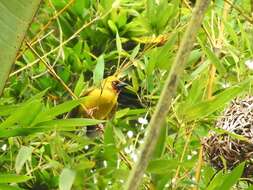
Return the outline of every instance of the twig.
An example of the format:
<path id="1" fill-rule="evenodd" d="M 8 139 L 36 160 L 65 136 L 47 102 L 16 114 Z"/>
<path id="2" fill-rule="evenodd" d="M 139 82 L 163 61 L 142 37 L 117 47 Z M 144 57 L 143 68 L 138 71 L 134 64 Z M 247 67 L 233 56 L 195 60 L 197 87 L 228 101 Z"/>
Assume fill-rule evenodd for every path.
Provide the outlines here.
<path id="1" fill-rule="evenodd" d="M 188 146 L 191 138 L 193 129 L 194 129 L 195 125 L 193 125 L 190 129 L 188 136 L 187 135 L 186 141 L 184 146 L 183 151 L 181 155 L 179 164 L 177 168 L 176 173 L 172 181 L 173 181 L 173 185 L 172 183 L 173 189 L 176 189 L 176 187 L 178 180 L 179 174 L 181 167 L 181 165 L 183 162 L 186 152 Z"/>
<path id="2" fill-rule="evenodd" d="M 225 0 L 226 4 L 227 3 L 236 10 L 240 13 L 240 15 L 244 17 L 249 23 L 253 24 L 253 20 L 252 17 L 251 17 L 246 13 L 245 12 L 245 11 L 240 8 L 240 7 L 236 5 L 232 2 L 229 0 Z"/>
<path id="3" fill-rule="evenodd" d="M 78 98 L 72 91 L 65 83 L 57 74 L 51 65 L 48 64 L 34 49 L 27 41 L 26 44 L 31 50 L 40 60 L 45 66 L 48 70 L 51 75 L 63 86 L 72 97 L 74 99 L 78 99 Z M 94 119 L 94 118 L 89 112 L 87 108 L 82 104 L 80 104 L 82 108 L 89 117 Z"/>
<path id="4" fill-rule="evenodd" d="M 169 110 L 171 103 L 172 99 L 176 93 L 179 78 L 183 72 L 185 64 L 189 56 L 191 50 L 193 46 L 197 32 L 201 25 L 201 23 L 204 17 L 204 14 L 209 4 L 210 0 L 198 0 L 195 6 L 191 20 L 183 37 L 182 41 L 175 59 L 172 65 L 170 72 L 166 81 L 158 103 L 149 125 L 149 130 L 145 139 L 139 155 L 138 160 L 135 164 L 131 172 L 127 182 L 124 188 L 126 190 L 136 190 L 140 183 L 147 166 L 150 160 L 156 144 L 160 134 L 161 129 L 164 125 L 165 119 Z"/>
<path id="5" fill-rule="evenodd" d="M 39 37 L 41 34 L 43 32 L 49 27 L 54 20 L 55 20 L 70 7 L 75 1 L 76 0 L 70 0 L 60 11 L 56 12 L 54 16 L 50 18 L 48 22 L 46 23 L 48 24 L 43 25 L 41 29 L 33 38 L 33 39 L 28 43 L 32 46 L 36 44 L 37 42 L 41 40 Z M 24 49 L 19 52 L 16 58 L 17 59 L 22 55 L 25 50 L 27 50 L 27 47 L 24 48 Z"/>
<path id="6" fill-rule="evenodd" d="M 79 33 L 92 24 L 99 20 L 100 20 L 105 17 L 109 14 L 110 14 L 110 13 L 112 9 L 110 9 L 110 10 L 100 17 L 100 16 L 95 17 L 95 18 L 87 23 L 86 23 L 80 28 L 71 36 L 68 39 L 61 43 L 56 47 L 47 53 L 40 57 L 42 58 L 42 59 L 46 57 L 52 53 L 56 51 L 64 45 L 66 44 L 76 37 Z M 40 60 L 40 58 L 38 58 L 38 59 L 29 64 L 28 64 L 20 69 L 17 70 L 12 73 L 11 73 L 9 77 L 11 77 L 21 72 L 22 71 L 27 69 L 31 67 L 35 64 L 39 62 Z"/>

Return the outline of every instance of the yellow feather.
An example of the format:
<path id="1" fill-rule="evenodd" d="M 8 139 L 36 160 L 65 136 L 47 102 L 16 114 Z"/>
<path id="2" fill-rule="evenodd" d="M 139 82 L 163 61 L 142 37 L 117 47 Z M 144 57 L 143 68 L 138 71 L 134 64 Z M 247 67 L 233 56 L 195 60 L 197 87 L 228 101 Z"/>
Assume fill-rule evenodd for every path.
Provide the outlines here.
<path id="1" fill-rule="evenodd" d="M 84 102 L 81 103 L 87 108 L 87 109 L 94 118 L 99 119 L 107 119 L 113 109 L 117 104 L 117 102 L 119 91 L 113 86 L 113 82 L 118 81 L 116 82 L 121 82 L 114 76 L 110 76 L 102 81 L 102 83 L 101 88 L 94 88 L 90 90 L 89 91 L 89 92 L 84 94 L 85 98 Z M 82 113 L 84 117 L 88 117 L 87 116 L 86 112 L 85 114 L 82 108 L 80 108 L 80 112 Z"/>

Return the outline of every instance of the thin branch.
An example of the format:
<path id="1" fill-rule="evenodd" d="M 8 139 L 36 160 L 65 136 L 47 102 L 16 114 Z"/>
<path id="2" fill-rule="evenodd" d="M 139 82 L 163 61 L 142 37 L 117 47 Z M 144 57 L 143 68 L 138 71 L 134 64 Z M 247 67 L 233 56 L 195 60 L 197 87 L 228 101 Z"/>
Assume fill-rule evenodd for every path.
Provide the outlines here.
<path id="1" fill-rule="evenodd" d="M 229 0 L 225 0 L 225 2 L 229 4 L 229 5 L 240 13 L 240 15 L 244 17 L 246 21 L 247 21 L 252 24 L 253 24 L 253 20 L 251 16 L 250 16 L 245 12 L 246 11 L 240 8 L 240 7 L 236 5 L 232 2 Z"/>
<path id="2" fill-rule="evenodd" d="M 191 20 L 183 37 L 182 41 L 175 59 L 172 65 L 170 72 L 166 81 L 158 103 L 149 125 L 149 130 L 146 137 L 145 137 L 143 146 L 141 147 L 141 151 L 139 155 L 138 160 L 135 164 L 131 172 L 127 182 L 124 188 L 126 190 L 136 190 L 140 183 L 144 173 L 150 160 L 156 144 L 160 134 L 161 129 L 164 123 L 171 104 L 172 99 L 176 93 L 179 78 L 183 72 L 185 64 L 188 58 L 196 38 L 197 32 L 201 25 L 206 10 L 209 4 L 210 0 L 198 0 L 195 6 Z"/>
<path id="3" fill-rule="evenodd" d="M 111 11 L 113 9 L 111 9 L 103 15 L 101 16 L 97 16 L 92 20 L 87 23 L 86 23 L 81 27 L 71 36 L 66 40 L 61 43 L 56 47 L 47 53 L 41 56 L 42 59 L 46 57 L 68 43 L 73 39 L 77 37 L 79 33 L 89 26 L 96 22 L 97 21 L 102 19 L 108 15 Z M 37 59 L 31 63 L 30 63 L 23 67 L 15 71 L 8 76 L 11 77 L 21 72 L 22 71 L 27 69 L 31 67 L 40 61 L 40 58 Z"/>
<path id="4" fill-rule="evenodd" d="M 41 40 L 39 36 L 51 25 L 54 20 L 55 20 L 71 6 L 75 1 L 76 0 L 70 0 L 61 10 L 55 13 L 55 15 L 53 15 L 45 25 L 44 24 L 38 33 L 37 33 L 35 37 L 34 36 L 32 40 L 31 40 L 29 44 L 32 46 L 36 44 L 37 42 Z M 21 56 L 23 55 L 24 51 L 26 51 L 28 47 L 26 46 L 24 49 L 19 52 L 16 58 L 16 60 Z"/>

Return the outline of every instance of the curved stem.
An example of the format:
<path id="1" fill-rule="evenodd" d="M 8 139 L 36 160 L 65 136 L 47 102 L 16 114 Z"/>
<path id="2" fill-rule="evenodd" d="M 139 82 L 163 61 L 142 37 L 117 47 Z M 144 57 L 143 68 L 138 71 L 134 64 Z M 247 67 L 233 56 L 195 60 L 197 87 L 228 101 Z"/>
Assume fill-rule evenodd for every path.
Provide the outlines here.
<path id="1" fill-rule="evenodd" d="M 194 43 L 197 32 L 201 25 L 204 15 L 205 11 L 209 4 L 210 0 L 198 0 L 195 6 L 192 17 L 185 33 L 182 39 L 182 41 L 175 59 L 172 65 L 170 72 L 166 81 L 158 103 L 155 110 L 154 114 L 151 119 L 149 126 L 149 130 L 147 136 L 145 137 L 143 146 L 141 147 L 141 151 L 139 155 L 138 160 L 135 164 L 131 172 L 127 182 L 124 188 L 126 190 L 136 190 L 140 183 L 147 166 L 150 160 L 156 144 L 160 134 L 161 129 L 164 123 L 171 104 L 172 99 L 176 93 L 179 78 L 183 72 L 185 64 L 187 60 Z"/>

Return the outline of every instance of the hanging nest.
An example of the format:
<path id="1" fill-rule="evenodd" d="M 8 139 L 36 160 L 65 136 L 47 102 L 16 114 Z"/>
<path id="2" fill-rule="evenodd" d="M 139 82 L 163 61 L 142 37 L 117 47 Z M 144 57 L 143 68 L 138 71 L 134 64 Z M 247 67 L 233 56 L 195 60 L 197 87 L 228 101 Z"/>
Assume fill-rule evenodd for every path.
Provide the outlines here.
<path id="1" fill-rule="evenodd" d="M 218 170 L 225 168 L 230 170 L 237 166 L 240 163 L 246 161 L 243 176 L 248 178 L 253 176 L 253 96 L 248 96 L 240 100 L 239 98 L 232 101 L 230 105 L 225 111 L 222 117 L 217 121 L 216 126 L 218 129 L 222 129 L 228 131 L 228 133 L 218 134 L 213 131 L 210 132 L 210 136 L 204 139 L 203 138 L 204 155 L 204 159 L 208 162 L 210 162 L 212 166 Z M 241 135 L 245 139 L 239 139 L 229 134 L 234 134 Z"/>

